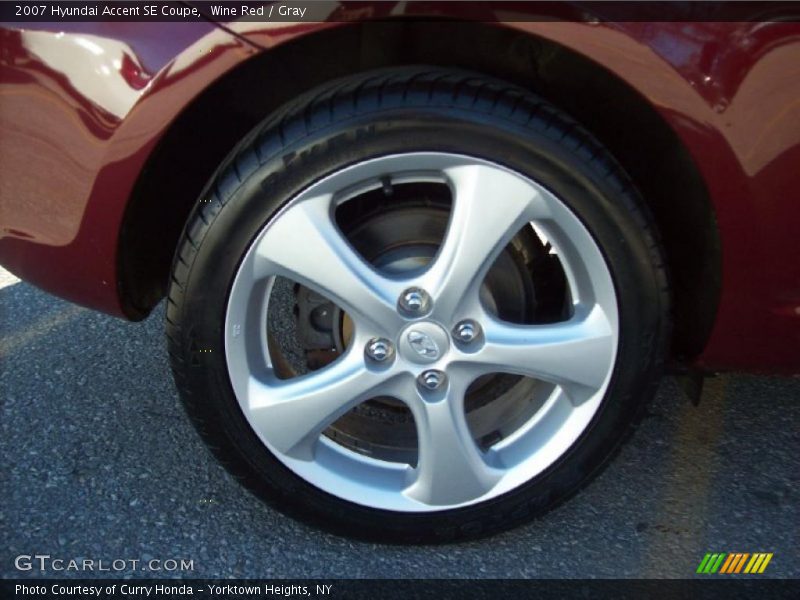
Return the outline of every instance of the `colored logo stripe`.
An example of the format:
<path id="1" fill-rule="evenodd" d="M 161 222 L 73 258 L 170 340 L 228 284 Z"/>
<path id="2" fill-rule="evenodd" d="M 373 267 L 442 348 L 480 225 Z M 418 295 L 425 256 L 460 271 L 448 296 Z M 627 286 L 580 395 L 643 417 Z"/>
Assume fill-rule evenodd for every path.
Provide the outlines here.
<path id="1" fill-rule="evenodd" d="M 758 553 L 754 554 L 744 571 L 746 573 L 763 573 L 771 559 L 774 553 Z"/>
<path id="2" fill-rule="evenodd" d="M 729 554 L 720 572 L 726 574 L 731 574 L 740 572 L 745 562 L 750 555 L 749 553 L 737 553 L 735 554 Z"/>
<path id="3" fill-rule="evenodd" d="M 726 553 L 707 553 L 701 563 L 696 572 L 701 573 L 712 574 L 717 572 L 726 556 Z"/>
<path id="4" fill-rule="evenodd" d="M 729 554 L 722 567 L 719 573 L 728 573 L 730 568 L 733 563 L 739 560 L 739 555 L 735 554 Z"/>
<path id="5" fill-rule="evenodd" d="M 747 574 L 762 574 L 773 556 L 773 553 L 723 553 L 707 553 L 702 560 L 695 573 L 710 574 L 714 574 L 718 572 L 721 574 L 737 574 L 743 572 Z"/>

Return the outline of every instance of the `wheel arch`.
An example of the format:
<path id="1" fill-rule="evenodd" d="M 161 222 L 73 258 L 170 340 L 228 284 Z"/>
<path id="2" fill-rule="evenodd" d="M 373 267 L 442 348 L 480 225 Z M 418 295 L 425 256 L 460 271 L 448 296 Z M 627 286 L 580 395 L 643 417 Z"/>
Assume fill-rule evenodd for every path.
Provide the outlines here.
<path id="1" fill-rule="evenodd" d="M 721 248 L 713 206 L 698 167 L 676 133 L 654 106 L 630 85 L 598 63 L 547 38 L 509 28 L 473 23 L 399 21 L 334 27 L 296 38 L 247 60 L 209 86 L 185 108 L 161 138 L 136 183 L 122 225 L 118 253 L 120 292 L 131 316 L 143 316 L 164 296 L 173 255 L 183 226 L 202 189 L 231 148 L 268 113 L 300 93 L 326 81 L 373 68 L 420 64 L 465 68 L 510 81 L 534 91 L 570 113 L 600 139 L 637 183 L 654 217 L 661 236 L 671 277 L 674 310 L 673 359 L 686 360 L 698 355 L 705 346 L 716 316 L 721 282 Z M 452 44 L 451 27 L 458 27 L 459 35 L 470 40 L 470 44 Z"/>

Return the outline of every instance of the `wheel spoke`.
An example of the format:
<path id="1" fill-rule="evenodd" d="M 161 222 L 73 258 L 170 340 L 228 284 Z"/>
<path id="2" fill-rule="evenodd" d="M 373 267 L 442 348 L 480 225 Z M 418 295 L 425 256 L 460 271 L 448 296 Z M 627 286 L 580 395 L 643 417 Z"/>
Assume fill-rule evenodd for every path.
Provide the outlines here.
<path id="1" fill-rule="evenodd" d="M 546 201 L 528 182 L 499 168 L 480 165 L 452 167 L 445 171 L 454 186 L 453 208 L 444 241 L 432 265 L 424 277 L 424 285 L 435 297 L 437 314 L 449 319 L 465 297 L 472 292 L 476 294 L 484 277 L 501 251 L 525 223 L 536 217 L 545 217 L 548 212 Z"/>
<path id="2" fill-rule="evenodd" d="M 390 378 L 385 372 L 375 372 L 366 368 L 359 352 L 350 352 L 332 364 L 321 369 L 292 379 L 263 381 L 254 377 L 250 378 L 248 389 L 248 404 L 251 422 L 258 433 L 280 452 L 300 458 L 312 459 L 314 444 L 322 431 L 351 408 L 363 401 L 379 394 Z"/>
<path id="3" fill-rule="evenodd" d="M 345 310 L 357 322 L 368 322 L 374 330 L 386 333 L 394 330 L 401 323 L 394 306 L 402 286 L 384 277 L 364 261 L 341 234 L 332 217 L 330 195 L 324 195 L 299 202 L 272 223 L 257 247 L 256 276 L 283 275 L 322 294 Z"/>
<path id="4" fill-rule="evenodd" d="M 604 383 L 614 361 L 615 347 L 615 337 L 608 319 L 600 306 L 595 304 L 587 316 L 557 323 L 542 325 L 518 325 L 506 323 L 489 316 L 485 318 L 485 344 L 482 349 L 469 359 L 475 363 L 480 373 L 507 372 L 532 377 L 553 383 L 562 387 L 574 404 L 578 404 L 592 396 Z"/>
<path id="5" fill-rule="evenodd" d="M 431 402 L 420 400 L 409 403 L 415 418 L 419 442 L 419 455 L 413 483 L 404 491 L 407 496 L 429 505 L 452 505 L 476 499 L 490 490 L 502 475 L 484 461 L 471 435 L 466 421 L 464 407 L 464 395 L 467 385 L 451 384 L 446 398 Z"/>

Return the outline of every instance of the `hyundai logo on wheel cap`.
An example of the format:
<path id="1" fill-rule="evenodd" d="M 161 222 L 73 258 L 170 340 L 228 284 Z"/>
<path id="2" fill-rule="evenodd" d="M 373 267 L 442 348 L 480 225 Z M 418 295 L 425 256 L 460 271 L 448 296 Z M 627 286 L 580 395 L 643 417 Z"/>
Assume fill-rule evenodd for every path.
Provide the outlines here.
<path id="1" fill-rule="evenodd" d="M 408 342 L 412 349 L 422 357 L 435 359 L 440 356 L 440 349 L 432 337 L 424 332 L 417 330 L 410 330 L 407 335 Z"/>

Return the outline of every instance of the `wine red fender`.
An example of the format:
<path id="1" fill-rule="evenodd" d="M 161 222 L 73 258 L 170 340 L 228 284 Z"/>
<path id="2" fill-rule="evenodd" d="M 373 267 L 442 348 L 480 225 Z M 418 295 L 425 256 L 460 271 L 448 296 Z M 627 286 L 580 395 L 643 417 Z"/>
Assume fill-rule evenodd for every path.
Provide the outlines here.
<path id="1" fill-rule="evenodd" d="M 0 31 L 0 262 L 24 279 L 71 301 L 124 317 L 118 286 L 117 247 L 125 206 L 150 153 L 176 116 L 206 87 L 248 58 L 295 38 L 346 23 L 313 23 L 265 27 L 258 23 L 234 23 L 228 29 L 201 23 L 119 23 L 5 24 Z M 687 148 L 706 183 L 715 210 L 722 247 L 722 290 L 713 333 L 694 365 L 710 369 L 738 369 L 800 373 L 800 26 L 796 23 L 642 23 L 512 22 L 498 24 L 557 42 L 602 65 L 639 92 L 661 114 Z M 447 14 L 447 2 L 437 5 L 438 14 Z"/>

